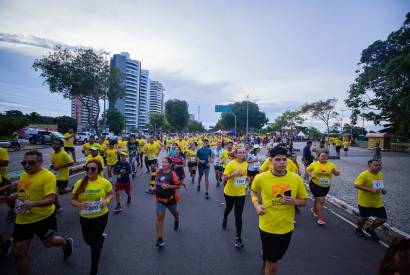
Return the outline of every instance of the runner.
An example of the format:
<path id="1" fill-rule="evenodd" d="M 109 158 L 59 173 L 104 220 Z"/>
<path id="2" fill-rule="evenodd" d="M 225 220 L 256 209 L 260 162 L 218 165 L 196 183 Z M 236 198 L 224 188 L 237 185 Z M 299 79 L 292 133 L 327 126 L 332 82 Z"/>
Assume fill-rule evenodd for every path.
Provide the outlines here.
<path id="1" fill-rule="evenodd" d="M 91 262 L 90 275 L 94 275 L 97 274 L 99 261 L 103 244 L 106 238 L 106 234 L 104 232 L 108 219 L 108 206 L 113 196 L 112 191 L 112 186 L 108 180 L 98 176 L 102 172 L 103 168 L 102 163 L 96 159 L 91 159 L 85 166 L 86 175 L 75 183 L 73 190 L 73 195 L 71 203 L 75 207 L 79 208 L 80 222 L 83 238 L 85 242 L 91 248 Z"/>
<path id="2" fill-rule="evenodd" d="M 345 156 L 347 156 L 350 144 L 350 141 L 347 141 L 347 140 L 343 142 L 343 147 L 345 154 Z"/>
<path id="3" fill-rule="evenodd" d="M 290 159 L 293 163 L 294 164 L 294 168 L 292 172 L 296 173 L 296 174 L 300 175 L 300 171 L 299 164 L 297 160 L 297 156 L 296 153 L 291 153 L 290 158 Z"/>
<path id="4" fill-rule="evenodd" d="M 308 140 L 310 141 L 307 141 L 306 145 L 303 150 L 302 157 L 302 161 L 306 169 L 306 167 L 307 167 L 313 162 L 314 158 L 312 154 L 311 148 L 312 146 L 312 141 Z M 307 180 L 308 176 L 308 174 L 306 173 L 304 173 L 304 180 Z"/>
<path id="5" fill-rule="evenodd" d="M 165 244 L 163 240 L 163 228 L 164 226 L 165 212 L 167 208 L 175 218 L 174 225 L 174 230 L 178 230 L 180 222 L 179 215 L 177 208 L 177 204 L 179 201 L 179 195 L 177 191 L 179 187 L 179 181 L 176 173 L 172 171 L 171 167 L 172 161 L 168 156 L 162 160 L 162 168 L 158 172 L 156 178 L 156 184 L 153 190 L 156 196 L 156 207 L 157 221 L 156 225 L 157 235 L 157 239 L 156 246 L 159 248 L 164 247 Z"/>
<path id="6" fill-rule="evenodd" d="M 149 180 L 150 187 L 149 190 L 145 193 L 154 194 L 153 190 L 155 183 L 156 173 L 156 169 L 158 157 L 159 152 L 157 144 L 155 144 L 153 139 L 151 136 L 148 140 L 148 143 L 145 144 L 143 150 L 145 154 L 147 167 L 149 167 L 147 173 L 151 172 L 150 182 Z"/>
<path id="7" fill-rule="evenodd" d="M 67 133 L 64 134 L 64 150 L 72 155 L 72 160 L 73 158 L 74 163 L 76 163 L 76 157 L 74 144 L 75 140 L 75 136 L 74 129 L 72 128 L 70 128 Z"/>
<path id="8" fill-rule="evenodd" d="M 286 170 L 286 163 L 289 161 L 286 156 L 287 152 L 285 148 L 281 147 L 276 147 L 270 150 L 269 154 L 272 170 L 260 174 L 256 176 L 251 187 L 252 202 L 259 217 L 259 226 L 262 245 L 264 265 L 264 275 L 273 275 L 277 273 L 278 261 L 282 259 L 288 248 L 294 228 L 295 214 L 295 206 L 305 206 L 307 201 L 308 195 L 302 178 L 294 173 L 290 172 Z M 261 205 L 259 202 L 259 192 L 261 197 Z"/>
<path id="9" fill-rule="evenodd" d="M 106 151 L 107 162 L 107 166 L 108 178 L 111 183 L 113 183 L 114 167 L 117 161 L 117 156 L 118 152 L 116 148 L 115 147 L 116 142 L 111 140 L 108 148 Z"/>
<path id="10" fill-rule="evenodd" d="M 132 134 L 128 137 L 130 138 L 127 144 L 128 153 L 129 157 L 129 162 L 131 166 L 132 170 L 132 178 L 136 178 L 135 177 L 137 171 L 135 163 L 137 158 L 138 158 L 139 152 L 139 144 L 137 140 L 136 142 L 135 135 Z"/>
<path id="11" fill-rule="evenodd" d="M 84 155 L 86 157 L 91 154 L 90 149 L 92 146 L 97 147 L 98 150 L 99 148 L 99 144 L 95 142 L 95 138 L 92 134 L 89 138 L 89 141 L 87 143 L 83 144 L 82 151 Z"/>
<path id="12" fill-rule="evenodd" d="M 140 152 L 139 150 L 137 161 L 137 166 L 140 168 L 142 168 L 143 164 L 143 157 L 144 153 L 142 149 L 144 147 L 145 143 L 144 137 L 142 136 L 141 135 L 137 141 L 138 141 Z"/>
<path id="13" fill-rule="evenodd" d="M 104 162 L 103 161 L 104 167 L 107 166 L 106 152 L 107 148 L 106 139 L 104 134 L 102 137 L 98 139 L 99 149 L 99 153 L 101 157 L 102 157 Z"/>
<path id="14" fill-rule="evenodd" d="M 339 139 L 338 136 L 335 140 L 335 146 L 336 152 L 338 157 L 340 157 L 340 150 L 342 145 L 342 141 L 341 138 L 342 140 L 341 136 Z"/>
<path id="15" fill-rule="evenodd" d="M 261 166 L 261 160 L 258 156 L 258 155 L 260 151 L 260 146 L 257 144 L 255 144 L 247 159 L 248 165 L 249 186 L 249 189 L 256 175 L 259 174 L 260 164 Z"/>
<path id="16" fill-rule="evenodd" d="M 362 230 L 364 225 L 370 216 L 374 216 L 375 219 L 370 226 L 365 229 L 365 230 L 371 237 L 374 241 L 378 242 L 379 238 L 374 230 L 385 223 L 387 219 L 386 211 L 382 199 L 382 195 L 386 194 L 383 183 L 384 176 L 381 170 L 381 163 L 377 160 L 368 160 L 368 169 L 360 173 L 353 184 L 358 190 L 358 199 L 357 197 L 359 212 L 359 216 L 357 220 L 357 224 L 356 235 L 362 238 L 366 238 Z"/>
<path id="17" fill-rule="evenodd" d="M 222 182 L 223 168 L 223 164 L 221 158 L 223 150 L 222 145 L 223 144 L 219 141 L 218 141 L 216 146 L 217 147 L 212 149 L 212 157 L 214 166 L 216 181 L 217 182 L 216 187 L 219 187 Z"/>
<path id="18" fill-rule="evenodd" d="M 323 218 L 323 209 L 325 202 L 325 198 L 328 193 L 330 189 L 332 177 L 341 175 L 337 168 L 332 162 L 328 161 L 328 152 L 322 152 L 319 156 L 319 160 L 311 164 L 306 168 L 306 172 L 309 174 L 310 180 L 309 186 L 310 190 L 315 198 L 314 202 L 314 206 L 311 210 L 319 225 L 325 225 L 326 223 Z"/>
<path id="19" fill-rule="evenodd" d="M 1 147 L 0 148 L 0 175 L 2 179 L 1 184 L 0 182 L 0 187 L 5 186 L 11 184 L 10 179 L 10 177 L 7 168 L 9 164 L 9 156 L 7 150 Z M 15 206 L 14 200 L 7 200 L 6 202 L 9 208 L 9 209 L 6 220 L 13 220 L 16 214 L 14 210 Z M 0 191 L 0 195 L 9 195 L 11 190 L 7 189 L 1 192 Z"/>
<path id="20" fill-rule="evenodd" d="M 328 152 L 330 151 L 326 148 L 325 144 L 325 140 L 322 139 L 320 142 L 319 147 L 317 147 L 314 149 L 315 155 L 316 153 L 315 160 L 318 160 L 320 153 L 325 152 L 329 153 Z"/>
<path id="21" fill-rule="evenodd" d="M 115 173 L 117 176 L 117 181 L 115 187 L 115 192 L 117 205 L 114 210 L 115 214 L 121 212 L 122 208 L 120 203 L 121 195 L 120 197 L 120 193 L 123 189 L 126 193 L 127 195 L 127 204 L 131 204 L 131 195 L 130 191 L 131 191 L 130 179 L 129 175 L 132 173 L 132 169 L 130 164 L 127 160 L 127 152 L 124 151 L 120 153 L 120 159 L 116 164 L 114 169 Z"/>
<path id="22" fill-rule="evenodd" d="M 381 148 L 379 143 L 376 143 L 374 150 L 373 157 L 373 159 L 378 160 L 380 162 L 382 161 Z"/>
<path id="23" fill-rule="evenodd" d="M 211 160 L 212 152 L 210 148 L 209 147 L 209 143 L 208 139 L 204 139 L 203 142 L 203 147 L 202 147 L 197 151 L 198 167 L 198 184 L 197 189 L 198 193 L 200 190 L 200 186 L 202 178 L 205 174 L 205 197 L 208 201 L 209 197 L 209 175 L 210 167 L 209 165 Z"/>
<path id="24" fill-rule="evenodd" d="M 31 240 L 35 233 L 46 248 L 53 247 L 62 247 L 63 253 L 63 259 L 67 259 L 71 256 L 73 249 L 73 238 L 66 239 L 54 234 L 57 230 L 57 221 L 55 215 L 56 178 L 49 170 L 42 168 L 43 160 L 43 156 L 41 152 L 34 150 L 25 153 L 24 159 L 21 163 L 25 171 L 21 175 L 16 194 L 11 198 L 16 199 L 16 210 L 17 214 L 13 231 L 13 251 L 16 265 L 17 273 L 21 275 L 29 274 L 28 252 Z"/>
<path id="25" fill-rule="evenodd" d="M 89 153 L 86 158 L 86 163 L 93 159 L 97 159 L 102 164 L 103 168 L 100 173 L 99 175 L 100 177 L 104 177 L 104 170 L 103 172 L 104 166 L 104 161 L 101 155 L 99 155 L 99 150 L 97 146 L 93 146 L 89 148 L 90 155 Z"/>
<path id="26" fill-rule="evenodd" d="M 185 173 L 184 168 L 186 164 L 185 158 L 183 153 L 180 150 L 178 146 L 176 149 L 175 155 L 171 158 L 172 164 L 172 168 L 175 172 L 179 180 L 179 186 L 183 186 L 187 191 L 187 187 L 184 181 L 185 181 Z"/>
<path id="27" fill-rule="evenodd" d="M 228 163 L 224 171 L 224 178 L 226 183 L 224 187 L 225 207 L 224 215 L 223 217 L 222 228 L 226 231 L 228 216 L 234 207 L 235 222 L 236 228 L 236 239 L 234 244 L 237 249 L 242 248 L 244 245 L 241 237 L 242 227 L 242 215 L 244 207 L 246 194 L 246 190 L 247 174 L 248 164 L 245 160 L 245 149 L 242 147 L 234 150 L 235 159 Z"/>
<path id="28" fill-rule="evenodd" d="M 223 169 L 225 169 L 227 165 L 228 164 L 235 158 L 233 148 L 233 143 L 234 142 L 230 141 L 226 143 L 226 150 L 222 151 L 221 158 L 222 163 L 223 165 Z M 223 184 L 225 185 L 226 183 L 224 177 L 223 180 Z"/>
<path id="29" fill-rule="evenodd" d="M 198 164 L 196 155 L 197 153 L 196 144 L 194 141 L 190 146 L 186 153 L 186 156 L 188 160 L 188 167 L 190 174 L 191 180 L 191 184 L 194 184 L 196 172 Z"/>

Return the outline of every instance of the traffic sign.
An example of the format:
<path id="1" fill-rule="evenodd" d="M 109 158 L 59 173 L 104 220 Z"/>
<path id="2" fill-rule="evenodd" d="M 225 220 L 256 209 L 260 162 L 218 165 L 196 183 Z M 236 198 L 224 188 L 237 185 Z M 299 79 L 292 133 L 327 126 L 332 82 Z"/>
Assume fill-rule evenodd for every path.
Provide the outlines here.
<path id="1" fill-rule="evenodd" d="M 215 105 L 215 112 L 227 113 L 232 112 L 232 105 L 230 104 L 228 105 Z"/>

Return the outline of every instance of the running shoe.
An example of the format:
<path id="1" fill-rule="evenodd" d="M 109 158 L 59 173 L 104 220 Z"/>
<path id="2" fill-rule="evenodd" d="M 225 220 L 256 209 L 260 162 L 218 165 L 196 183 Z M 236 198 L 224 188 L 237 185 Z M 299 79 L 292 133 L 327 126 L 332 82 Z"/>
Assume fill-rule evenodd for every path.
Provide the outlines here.
<path id="1" fill-rule="evenodd" d="M 71 238 L 67 238 L 66 240 L 66 244 L 62 246 L 63 251 L 63 255 L 64 255 L 63 259 L 65 260 L 69 258 L 72 255 L 73 251 L 73 246 L 74 240 Z"/>
<path id="2" fill-rule="evenodd" d="M 197 191 L 200 192 L 200 185 L 197 186 Z"/>
<path id="3" fill-rule="evenodd" d="M 131 204 L 131 197 L 128 197 L 127 202 L 128 205 Z"/>
<path id="4" fill-rule="evenodd" d="M 366 239 L 364 240 L 368 239 L 366 235 L 363 231 L 364 230 L 362 230 L 358 228 L 356 228 L 355 231 L 355 235 L 360 238 L 362 239 Z"/>
<path id="5" fill-rule="evenodd" d="M 318 215 L 315 209 L 313 208 L 310 209 L 310 210 L 315 218 L 318 218 Z"/>
<path id="6" fill-rule="evenodd" d="M 121 212 L 122 210 L 122 208 L 120 204 L 117 204 L 117 205 L 114 210 L 114 214 L 117 214 Z"/>
<path id="7" fill-rule="evenodd" d="M 227 219 L 225 218 L 223 218 L 222 227 L 223 230 L 226 230 L 227 226 Z"/>
<path id="8" fill-rule="evenodd" d="M 321 225 L 325 225 L 326 223 L 322 217 L 319 217 L 317 221 L 317 224 Z"/>
<path id="9" fill-rule="evenodd" d="M 158 239 L 156 243 L 156 247 L 160 248 L 164 247 L 165 244 L 162 238 Z"/>
<path id="10" fill-rule="evenodd" d="M 366 232 L 370 235 L 370 237 L 373 241 L 378 242 L 380 241 L 380 239 L 377 235 L 375 231 L 369 228 L 366 228 L 365 231 Z"/>
<path id="11" fill-rule="evenodd" d="M 240 238 L 236 238 L 235 242 L 234 246 L 235 244 L 235 247 L 239 249 L 244 247 L 244 245 L 241 239 Z"/>
<path id="12" fill-rule="evenodd" d="M 174 225 L 174 229 L 176 232 L 179 228 L 179 220 L 175 220 Z"/>
<path id="13" fill-rule="evenodd" d="M 60 207 L 56 209 L 56 213 L 59 213 L 63 211 L 63 207 L 60 206 Z"/>
<path id="14" fill-rule="evenodd" d="M 205 199 L 208 200 L 209 200 L 209 195 L 207 191 L 205 194 Z"/>
<path id="15" fill-rule="evenodd" d="M 218 180 L 216 186 L 217 187 L 219 187 L 220 186 L 220 182 Z"/>

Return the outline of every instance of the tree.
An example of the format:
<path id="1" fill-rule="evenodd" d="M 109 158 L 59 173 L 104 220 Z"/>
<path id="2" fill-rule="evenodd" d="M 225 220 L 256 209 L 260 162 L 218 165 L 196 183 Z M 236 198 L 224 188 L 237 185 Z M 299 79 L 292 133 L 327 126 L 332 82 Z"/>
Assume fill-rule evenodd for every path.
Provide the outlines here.
<path id="1" fill-rule="evenodd" d="M 54 123 L 58 125 L 57 131 L 58 130 L 60 133 L 64 133 L 68 131 L 68 129 L 73 128 L 76 132 L 77 124 L 76 120 L 68 116 L 59 116 L 61 117 L 57 117 L 54 119 Z"/>
<path id="2" fill-rule="evenodd" d="M 106 112 L 106 114 L 103 114 L 103 119 L 106 119 L 106 122 L 109 127 L 109 130 L 113 132 L 116 135 L 120 134 L 124 129 L 125 127 L 124 117 L 123 114 L 113 107 L 110 107 Z"/>
<path id="3" fill-rule="evenodd" d="M 301 112 L 307 114 L 309 114 L 313 119 L 317 119 L 322 121 L 325 125 L 327 129 L 327 135 L 329 135 L 330 129 L 330 124 L 331 120 L 337 117 L 338 113 L 334 110 L 336 102 L 337 104 L 337 99 L 334 98 L 323 101 L 319 101 L 311 103 L 307 103 L 302 106 L 301 108 Z"/>
<path id="4" fill-rule="evenodd" d="M 155 135 L 158 130 L 164 130 L 166 126 L 166 119 L 164 114 L 162 113 L 154 113 L 149 115 L 149 122 L 150 126 L 153 130 L 153 131 Z"/>
<path id="5" fill-rule="evenodd" d="M 169 123 L 175 130 L 179 131 L 183 130 L 187 126 L 189 119 L 188 107 L 188 103 L 183 100 L 174 99 L 166 101 L 165 106 L 165 115 L 166 119 Z"/>
<path id="6" fill-rule="evenodd" d="M 277 117 L 273 123 L 269 125 L 270 128 L 275 131 L 282 131 L 283 129 L 284 128 L 295 129 L 298 124 L 302 124 L 304 122 L 304 118 L 302 116 L 302 112 L 299 110 L 293 111 L 287 110 L 289 111 L 286 111 L 278 117 Z"/>
<path id="7" fill-rule="evenodd" d="M 72 100 L 76 98 L 81 102 L 88 112 L 88 122 L 95 130 L 99 134 L 98 120 L 100 113 L 100 108 L 99 101 L 107 96 L 107 92 L 110 86 L 110 76 L 111 70 L 107 60 L 108 53 L 102 51 L 97 52 L 92 49 L 80 48 L 74 50 L 57 46 L 54 51 L 47 56 L 35 60 L 32 67 L 37 71 L 41 71 L 40 75 L 48 85 L 51 93 L 61 93 L 64 97 Z M 93 108 L 96 108 L 97 112 L 93 112 Z"/>
<path id="8" fill-rule="evenodd" d="M 307 133 L 309 137 L 309 138 L 318 139 L 322 137 L 322 134 L 317 128 L 313 127 L 308 127 L 307 132 Z"/>
<path id="9" fill-rule="evenodd" d="M 192 133 L 205 132 L 205 129 L 201 122 L 194 120 L 189 120 L 187 127 L 187 131 Z"/>
<path id="10" fill-rule="evenodd" d="M 5 115 L 0 115 L 0 136 L 11 136 L 13 132 L 17 131 L 22 128 L 26 127 L 29 123 L 29 120 L 25 117 L 23 115 L 20 111 L 15 112 L 11 111 L 7 111 Z"/>
<path id="11" fill-rule="evenodd" d="M 246 132 L 246 116 L 247 104 L 248 106 L 248 125 L 249 129 L 255 131 L 260 130 L 263 126 L 267 124 L 268 120 L 265 113 L 260 111 L 259 107 L 256 103 L 248 101 L 244 101 L 240 102 L 235 102 L 232 106 L 232 112 L 236 115 L 237 125 L 237 132 Z M 234 121 L 234 117 L 232 113 L 222 113 L 220 119 L 217 124 L 218 129 L 234 129 L 235 124 Z"/>
<path id="12" fill-rule="evenodd" d="M 367 132 L 364 128 L 355 126 L 347 123 L 343 125 L 343 132 L 345 133 L 349 133 L 356 137 L 360 135 L 366 135 L 367 133 Z"/>
<path id="13" fill-rule="evenodd" d="M 384 121 L 388 122 L 388 126 L 392 126 L 397 134 L 410 137 L 410 28 L 410 13 L 408 13 L 404 23 L 399 30 L 391 33 L 385 41 L 376 41 L 362 52 L 359 66 L 361 67 L 356 71 L 358 75 L 348 91 L 348 97 L 345 101 L 346 105 L 352 109 L 351 119 L 353 124 L 355 124 L 359 115 L 368 120 L 372 121 L 377 125 Z"/>
<path id="14" fill-rule="evenodd" d="M 106 93 L 103 98 L 104 102 L 104 111 L 105 113 L 106 103 L 107 98 L 109 102 L 111 107 L 114 107 L 117 100 L 120 98 L 124 97 L 126 94 L 126 89 L 124 83 L 125 78 L 126 76 L 117 68 L 113 66 L 110 66 L 110 73 L 107 79 L 108 83 L 107 82 L 108 89 L 107 87 Z M 102 121 L 102 125 L 104 125 L 104 127 L 106 122 L 105 122 L 103 117 Z"/>

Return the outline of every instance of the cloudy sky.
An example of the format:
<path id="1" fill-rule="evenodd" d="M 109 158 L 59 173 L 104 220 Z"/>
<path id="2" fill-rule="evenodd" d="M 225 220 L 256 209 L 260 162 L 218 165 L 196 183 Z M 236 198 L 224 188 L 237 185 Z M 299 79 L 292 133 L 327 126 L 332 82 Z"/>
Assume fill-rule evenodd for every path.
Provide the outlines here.
<path id="1" fill-rule="evenodd" d="M 339 99 L 338 110 L 343 109 L 342 101 L 347 95 L 346 91 L 354 79 L 361 51 L 374 41 L 386 38 L 388 34 L 401 26 L 410 7 L 408 0 L 372 0 L 250 1 L 103 1 L 76 0 L 66 1 L 13 1 L 0 0 L 0 111 L 18 109 L 24 112 L 36 111 L 44 115 L 70 114 L 70 102 L 58 95 L 51 94 L 31 67 L 33 60 L 47 54 L 56 43 L 71 46 L 83 46 L 106 50 L 113 53 L 128 51 L 132 58 L 140 60 L 144 69 L 150 70 L 151 79 L 161 81 L 165 86 L 167 99 L 174 98 L 185 99 L 197 118 L 198 105 L 201 109 L 200 120 L 207 126 L 215 124 L 219 116 L 214 110 L 214 105 L 244 100 L 247 94 L 265 111 L 271 121 L 283 111 L 296 108 L 306 102 L 335 97 Z"/>

